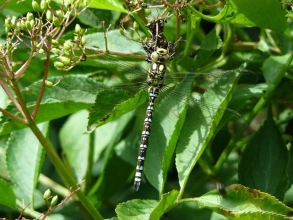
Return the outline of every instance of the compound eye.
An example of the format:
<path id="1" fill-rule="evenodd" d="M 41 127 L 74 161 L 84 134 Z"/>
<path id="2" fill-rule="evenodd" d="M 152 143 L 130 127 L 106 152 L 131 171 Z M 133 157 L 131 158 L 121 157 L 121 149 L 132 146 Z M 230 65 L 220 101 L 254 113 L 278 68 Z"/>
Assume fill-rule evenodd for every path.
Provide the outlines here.
<path id="1" fill-rule="evenodd" d="M 163 55 L 167 54 L 167 50 L 162 48 L 158 48 L 157 51 L 157 53 L 161 54 L 159 55 Z"/>
<path id="2" fill-rule="evenodd" d="M 153 52 L 151 55 L 151 57 L 152 61 L 157 62 L 159 58 L 159 56 L 157 52 Z"/>

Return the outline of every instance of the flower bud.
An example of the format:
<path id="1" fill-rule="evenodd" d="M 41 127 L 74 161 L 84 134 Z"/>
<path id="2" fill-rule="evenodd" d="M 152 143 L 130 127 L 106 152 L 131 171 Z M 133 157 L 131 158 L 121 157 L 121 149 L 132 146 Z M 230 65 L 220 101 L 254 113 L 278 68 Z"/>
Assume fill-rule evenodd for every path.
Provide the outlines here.
<path id="1" fill-rule="evenodd" d="M 52 52 L 55 54 L 60 54 L 60 50 L 57 48 L 52 48 L 51 51 Z"/>
<path id="2" fill-rule="evenodd" d="M 54 83 L 53 85 L 53 82 L 46 80 L 45 79 L 45 83 L 47 87 L 53 87 Z"/>
<path id="3" fill-rule="evenodd" d="M 52 44 L 56 46 L 60 44 L 59 43 L 57 40 L 53 39 L 52 40 Z"/>
<path id="4" fill-rule="evenodd" d="M 57 10 L 56 13 L 57 17 L 60 18 L 64 18 L 64 12 L 60 10 Z"/>
<path id="5" fill-rule="evenodd" d="M 147 16 L 150 15 L 151 15 L 151 10 L 148 8 L 144 10 L 144 11 Z"/>
<path id="6" fill-rule="evenodd" d="M 46 13 L 46 19 L 49 21 L 53 20 L 52 19 L 52 12 L 49 10 L 47 10 Z"/>
<path id="7" fill-rule="evenodd" d="M 82 36 L 81 43 L 83 45 L 87 44 L 86 43 L 86 39 L 83 37 Z"/>
<path id="8" fill-rule="evenodd" d="M 52 198 L 51 203 L 50 207 L 51 205 L 51 207 L 56 205 L 58 201 L 58 196 L 56 195 Z"/>
<path id="9" fill-rule="evenodd" d="M 54 62 L 54 67 L 59 70 L 62 69 L 64 69 L 64 64 L 61 62 L 58 61 Z"/>
<path id="10" fill-rule="evenodd" d="M 81 26 L 78 24 L 76 24 L 75 27 L 75 32 L 76 34 L 80 34 L 82 31 Z"/>
<path id="11" fill-rule="evenodd" d="M 33 14 L 29 12 L 28 12 L 26 17 L 27 19 L 27 21 L 33 20 L 34 18 Z"/>
<path id="12" fill-rule="evenodd" d="M 60 25 L 60 22 L 58 18 L 54 16 L 53 17 L 53 24 L 57 27 L 61 26 Z"/>
<path id="13" fill-rule="evenodd" d="M 137 22 L 134 22 L 133 24 L 133 28 L 136 32 L 139 28 L 139 26 Z"/>
<path id="14" fill-rule="evenodd" d="M 41 0 L 40 7 L 42 11 L 44 11 L 48 9 L 48 4 L 45 0 Z"/>
<path id="15" fill-rule="evenodd" d="M 42 48 L 40 48 L 38 52 L 38 53 L 43 54 L 45 53 L 44 49 Z"/>
<path id="16" fill-rule="evenodd" d="M 68 41 L 65 41 L 63 46 L 64 50 L 70 50 L 71 49 L 73 45 L 71 41 L 70 40 L 66 40 Z"/>
<path id="17" fill-rule="evenodd" d="M 65 65 L 70 65 L 70 61 L 71 62 L 69 58 L 64 56 L 60 56 L 58 57 L 61 62 Z"/>
<path id="18" fill-rule="evenodd" d="M 44 198 L 45 200 L 49 198 L 51 195 L 51 191 L 52 190 L 48 189 L 44 192 L 43 196 L 43 200 Z"/>
<path id="19" fill-rule="evenodd" d="M 34 11 L 39 11 L 40 9 L 39 4 L 35 1 L 33 0 L 32 3 L 32 7 Z"/>
<path id="20" fill-rule="evenodd" d="M 5 20 L 5 26 L 9 28 L 10 29 L 12 25 L 11 20 L 10 16 L 9 18 L 8 16 Z"/>
<path id="21" fill-rule="evenodd" d="M 14 15 L 11 20 L 11 24 L 13 28 L 14 27 L 15 28 L 16 27 L 17 19 Z"/>

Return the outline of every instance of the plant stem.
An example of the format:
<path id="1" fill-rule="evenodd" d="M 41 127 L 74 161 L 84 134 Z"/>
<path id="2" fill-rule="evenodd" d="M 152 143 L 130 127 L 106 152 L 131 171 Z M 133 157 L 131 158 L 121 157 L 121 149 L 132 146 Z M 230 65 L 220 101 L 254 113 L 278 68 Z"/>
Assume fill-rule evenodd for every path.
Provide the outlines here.
<path id="1" fill-rule="evenodd" d="M 90 188 L 91 182 L 92 170 L 93 164 L 94 158 L 93 160 L 94 155 L 94 151 L 95 137 L 95 132 L 91 132 L 89 136 L 90 137 L 89 144 L 88 160 L 87 160 L 88 162 L 86 174 L 85 181 L 85 187 L 84 192 L 87 193 L 89 188 Z"/>
<path id="2" fill-rule="evenodd" d="M 51 143 L 44 137 L 42 133 L 33 121 L 31 121 L 33 122 L 28 124 L 30 128 L 38 139 L 41 144 L 50 158 L 53 164 L 62 178 L 67 187 L 72 187 L 77 185 L 77 184 L 74 179 L 67 170 L 58 155 Z M 103 219 L 103 218 L 93 205 L 87 198 L 83 193 L 83 192 L 79 190 L 75 193 L 83 205 L 84 208 L 89 212 L 93 219 L 97 219 L 98 220 Z"/>
<path id="3" fill-rule="evenodd" d="M 17 84 L 17 80 L 13 79 L 11 82 L 18 100 L 25 116 L 27 123 L 28 127 L 30 128 L 37 138 L 43 147 L 50 158 L 54 166 L 63 180 L 65 184 L 68 188 L 76 186 L 77 184 L 75 180 L 65 167 L 55 149 L 52 144 L 48 141 L 47 140 L 37 126 L 34 120 L 31 116 Z M 87 198 L 80 189 L 76 193 L 77 196 L 81 202 L 83 206 L 87 211 L 92 218 L 95 219 L 99 220 L 103 219 L 103 218 L 100 213 L 96 210 L 94 206 Z"/>
<path id="4" fill-rule="evenodd" d="M 250 113 L 247 118 L 248 123 L 250 123 L 259 111 L 266 106 L 271 99 L 275 92 L 286 71 L 288 70 L 293 60 L 293 52 L 289 57 L 285 65 L 283 65 L 282 70 L 281 68 L 280 73 L 274 82 L 274 83 L 269 85 L 266 92 L 263 96 L 258 102 Z M 214 172 L 217 173 L 221 168 L 225 162 L 226 162 L 227 158 L 233 149 L 237 142 L 240 138 L 241 138 L 243 130 L 239 130 L 230 141 L 225 149 L 220 156 L 214 168 Z"/>
<path id="5" fill-rule="evenodd" d="M 50 56 L 51 46 L 52 38 L 48 36 L 47 46 L 46 51 L 46 59 L 44 73 L 42 82 L 41 86 L 36 103 L 36 104 L 31 115 L 32 118 L 35 119 L 44 93 L 46 84 L 45 83 L 47 79 L 49 70 L 50 62 Z"/>

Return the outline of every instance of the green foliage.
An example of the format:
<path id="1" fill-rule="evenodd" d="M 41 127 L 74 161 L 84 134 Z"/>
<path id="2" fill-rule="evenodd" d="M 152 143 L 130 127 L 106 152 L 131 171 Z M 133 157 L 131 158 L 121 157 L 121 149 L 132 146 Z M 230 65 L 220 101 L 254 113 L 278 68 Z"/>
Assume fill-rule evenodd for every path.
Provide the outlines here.
<path id="1" fill-rule="evenodd" d="M 292 72 L 292 3 L 277 0 L 183 1 L 179 4 L 172 1 L 168 4 L 158 1 L 117 1 L 113 0 L 83 1 L 43 1 L 0 2 L 0 135 L 0 218 L 16 219 L 21 217 L 51 219 L 63 218 L 70 219 L 207 219 L 290 219 L 292 215 L 292 160 Z M 147 70 L 151 65 L 143 60 L 147 57 L 142 45 L 151 37 L 146 24 L 159 16 L 166 18 L 164 36 L 176 46 L 176 54 L 168 64 L 164 84 L 169 85 L 162 90 L 155 104 L 149 143 L 140 190 L 135 194 L 132 187 L 141 133 L 148 99 Z M 228 187 L 221 188 L 218 182 Z M 152 36 L 158 40 L 163 36 Z"/>

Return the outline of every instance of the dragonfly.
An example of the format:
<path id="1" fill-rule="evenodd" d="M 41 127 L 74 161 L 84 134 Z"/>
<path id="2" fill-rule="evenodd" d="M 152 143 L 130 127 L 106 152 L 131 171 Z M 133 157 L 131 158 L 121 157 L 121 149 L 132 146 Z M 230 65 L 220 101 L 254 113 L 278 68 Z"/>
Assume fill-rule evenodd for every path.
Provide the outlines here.
<path id="1" fill-rule="evenodd" d="M 170 120 L 175 123 L 181 118 L 184 110 L 187 118 L 186 120 L 195 124 L 202 118 L 208 121 L 213 118 L 212 112 L 218 110 L 227 118 L 232 118 L 233 121 L 240 121 L 239 125 L 246 122 L 236 111 L 222 107 L 215 101 L 210 102 L 205 101 L 211 96 L 217 97 L 222 95 L 230 90 L 232 85 L 235 84 L 240 73 L 245 82 L 252 83 L 256 82 L 256 74 L 246 70 L 241 65 L 238 69 L 206 73 L 188 72 L 179 72 L 173 73 L 167 70 L 166 64 L 170 58 L 168 52 L 164 49 L 158 49 L 153 56 L 155 68 L 152 64 L 150 70 L 147 70 L 136 63 L 121 60 L 116 57 L 109 54 L 105 54 L 96 59 L 96 64 L 100 70 L 99 74 L 92 74 L 92 78 L 99 76 L 100 81 L 98 82 L 89 77 L 87 82 L 83 84 L 68 81 L 68 79 L 77 76 L 65 76 L 63 80 L 57 86 L 64 90 L 68 90 L 74 96 L 73 88 L 78 88 L 78 95 L 83 96 L 79 91 L 89 91 L 96 94 L 95 103 L 90 112 L 88 128 L 89 133 L 97 127 L 119 118 L 122 115 L 137 109 L 140 106 L 147 103 L 146 116 L 144 120 L 140 143 L 138 160 L 135 173 L 134 188 L 136 192 L 139 188 L 141 183 L 147 149 L 150 150 L 149 146 L 155 138 L 151 137 L 159 134 L 153 124 L 159 123 L 163 120 Z M 157 71 L 161 76 L 157 77 L 155 84 L 149 82 L 150 74 L 153 70 Z M 194 129 L 187 125 L 187 129 Z M 152 134 L 150 129 L 152 125 Z"/>
<path id="2" fill-rule="evenodd" d="M 90 112 L 88 127 L 88 131 L 91 132 L 97 127 L 116 119 L 122 115 L 136 109 L 141 105 L 147 103 L 146 111 L 146 115 L 144 119 L 134 180 L 133 189 L 138 192 L 141 183 L 147 151 L 152 143 L 151 131 L 158 134 L 153 124 L 166 118 L 175 122 L 180 121 L 182 117 L 181 115 L 186 115 L 187 121 L 191 121 L 195 124 L 202 118 L 208 121 L 213 118 L 213 112 L 218 111 L 223 115 L 228 115 L 223 118 L 233 118 L 240 121 L 245 124 L 245 120 L 235 111 L 221 107 L 215 100 L 212 104 L 205 101 L 212 95 L 216 98 L 226 93 L 228 93 L 239 78 L 240 74 L 249 82 L 255 82 L 256 75 L 249 71 L 246 71 L 244 66 L 240 66 L 238 69 L 207 73 L 181 72 L 172 73 L 167 70 L 167 63 L 174 57 L 176 44 L 166 40 L 163 33 L 164 29 L 165 19 L 153 19 L 147 26 L 152 36 L 142 45 L 146 53 L 146 61 L 151 64 L 148 70 L 147 70 L 136 64 L 125 61 L 109 54 L 103 53 L 95 60 L 93 60 L 93 66 L 99 67 L 101 82 L 90 80 L 84 85 L 71 83 L 67 81 L 68 85 L 66 85 L 66 75 L 58 86 L 72 91 L 72 88 L 78 88 L 82 87 L 82 90 L 97 94 L 94 105 Z M 183 125 L 193 131 L 192 126 Z"/>

